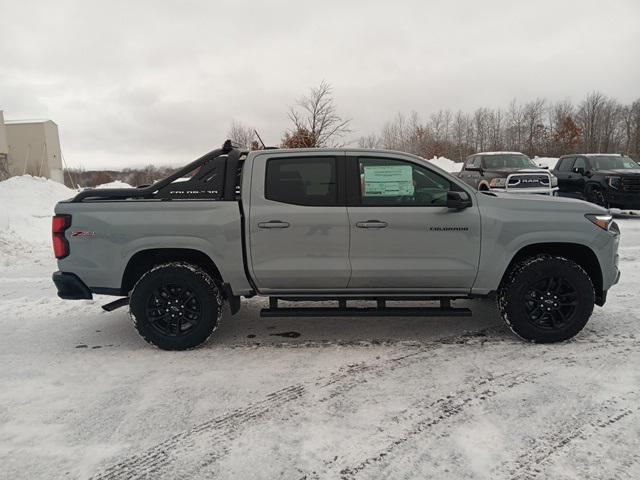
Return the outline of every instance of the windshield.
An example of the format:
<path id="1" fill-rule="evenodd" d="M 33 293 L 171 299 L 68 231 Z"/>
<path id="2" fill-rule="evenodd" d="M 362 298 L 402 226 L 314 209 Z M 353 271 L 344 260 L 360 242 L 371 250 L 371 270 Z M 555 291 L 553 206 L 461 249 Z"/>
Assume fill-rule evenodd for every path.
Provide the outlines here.
<path id="1" fill-rule="evenodd" d="M 483 155 L 482 160 L 483 168 L 488 170 L 505 168 L 510 169 L 532 168 L 539 169 L 539 167 L 534 164 L 531 159 L 524 155 L 514 154 L 499 154 L 495 155 Z"/>
<path id="2" fill-rule="evenodd" d="M 638 164 L 629 157 L 617 156 L 595 156 L 590 158 L 590 162 L 593 170 L 603 170 L 626 169 L 636 169 L 640 168 Z"/>

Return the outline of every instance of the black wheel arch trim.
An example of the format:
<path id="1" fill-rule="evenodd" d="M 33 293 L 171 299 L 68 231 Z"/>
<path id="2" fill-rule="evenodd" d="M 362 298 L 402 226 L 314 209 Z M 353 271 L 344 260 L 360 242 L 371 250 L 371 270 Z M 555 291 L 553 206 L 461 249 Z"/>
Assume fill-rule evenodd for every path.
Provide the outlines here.
<path id="1" fill-rule="evenodd" d="M 501 284 L 507 278 L 509 273 L 513 267 L 523 260 L 541 254 L 545 254 L 562 257 L 573 261 L 582 267 L 586 271 L 590 278 L 594 288 L 596 299 L 596 304 L 602 306 L 606 300 L 606 291 L 603 291 L 603 274 L 601 265 L 595 252 L 588 246 L 583 244 L 570 242 L 542 242 L 540 243 L 534 243 L 521 247 L 518 251 L 512 258 L 502 275 Z"/>

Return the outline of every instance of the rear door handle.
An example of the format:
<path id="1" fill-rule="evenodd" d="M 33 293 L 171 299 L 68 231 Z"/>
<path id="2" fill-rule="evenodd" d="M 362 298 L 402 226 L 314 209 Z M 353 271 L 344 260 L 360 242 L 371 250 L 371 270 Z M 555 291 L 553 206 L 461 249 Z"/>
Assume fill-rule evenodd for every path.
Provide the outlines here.
<path id="1" fill-rule="evenodd" d="M 378 229 L 387 227 L 389 225 L 385 222 L 376 220 L 370 220 L 362 222 L 357 222 L 356 225 L 359 228 Z"/>
<path id="2" fill-rule="evenodd" d="M 268 229 L 280 229 L 287 228 L 291 225 L 287 222 L 285 222 L 277 220 L 272 220 L 270 221 L 257 223 L 259 228 Z"/>

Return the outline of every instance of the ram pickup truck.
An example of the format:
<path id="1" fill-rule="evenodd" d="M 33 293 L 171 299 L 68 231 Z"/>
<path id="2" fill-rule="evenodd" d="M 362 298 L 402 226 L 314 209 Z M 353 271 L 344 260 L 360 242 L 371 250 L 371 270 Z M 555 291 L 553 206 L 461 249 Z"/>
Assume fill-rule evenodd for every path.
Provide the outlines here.
<path id="1" fill-rule="evenodd" d="M 478 190 L 555 195 L 558 190 L 558 179 L 548 171 L 538 166 L 527 156 L 519 152 L 481 152 L 467 157 L 458 176 L 465 182 Z"/>
<path id="2" fill-rule="evenodd" d="M 128 305 L 136 329 L 145 340 L 163 349 L 189 349 L 204 343 L 218 326 L 226 302 L 234 315 L 240 310 L 241 297 L 268 296 L 270 305 L 261 311 L 261 316 L 468 316 L 470 309 L 453 307 L 451 301 L 462 298 L 495 297 L 501 317 L 517 335 L 529 342 L 557 342 L 573 337 L 585 326 L 595 305 L 604 305 L 608 289 L 619 280 L 618 255 L 619 229 L 606 209 L 580 200 L 478 191 L 420 157 L 394 151 L 347 149 L 320 149 L 239 151 L 226 141 L 223 147 L 209 153 L 161 181 L 142 188 L 86 190 L 56 205 L 52 233 L 59 271 L 52 276 L 62 299 L 91 299 L 93 294 L 121 296 L 105 309 Z M 400 300 L 434 300 L 439 306 L 417 308 L 387 303 Z M 317 307 L 297 307 L 296 301 L 326 302 Z"/>

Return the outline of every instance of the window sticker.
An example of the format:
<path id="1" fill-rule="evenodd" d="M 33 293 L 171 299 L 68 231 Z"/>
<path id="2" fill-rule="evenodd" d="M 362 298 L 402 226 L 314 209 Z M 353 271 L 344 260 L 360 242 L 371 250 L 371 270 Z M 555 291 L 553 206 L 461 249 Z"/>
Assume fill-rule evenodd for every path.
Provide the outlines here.
<path id="1" fill-rule="evenodd" d="M 411 166 L 407 165 L 387 165 L 385 166 L 365 166 L 363 178 L 364 190 L 364 196 L 386 197 L 409 196 L 414 195 L 413 170 Z"/>

